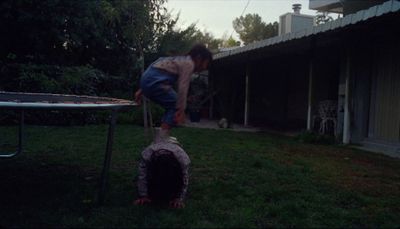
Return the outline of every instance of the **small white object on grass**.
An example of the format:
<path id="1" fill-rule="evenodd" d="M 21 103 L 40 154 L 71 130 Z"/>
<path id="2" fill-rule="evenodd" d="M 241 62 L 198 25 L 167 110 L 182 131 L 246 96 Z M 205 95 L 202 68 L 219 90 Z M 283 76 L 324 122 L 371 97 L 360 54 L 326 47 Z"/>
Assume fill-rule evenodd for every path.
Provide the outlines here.
<path id="1" fill-rule="evenodd" d="M 218 125 L 220 128 L 228 128 L 228 120 L 225 118 L 223 118 L 219 120 Z"/>

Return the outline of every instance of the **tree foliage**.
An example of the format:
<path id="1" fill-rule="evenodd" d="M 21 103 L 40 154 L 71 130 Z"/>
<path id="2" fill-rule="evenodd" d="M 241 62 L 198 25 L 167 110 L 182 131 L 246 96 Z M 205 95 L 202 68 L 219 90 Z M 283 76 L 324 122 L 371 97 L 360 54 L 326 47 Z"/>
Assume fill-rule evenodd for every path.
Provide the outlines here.
<path id="1" fill-rule="evenodd" d="M 236 18 L 233 22 L 233 26 L 234 30 L 238 33 L 240 38 L 245 45 L 255 41 L 266 39 L 274 36 L 278 35 L 278 22 L 266 24 L 258 14 L 249 14 Z"/>
<path id="2" fill-rule="evenodd" d="M 207 43 L 211 48 L 218 48 L 220 41 L 207 32 L 202 32 L 193 25 L 181 30 L 176 26 L 179 16 L 171 16 L 165 7 L 166 0 L 1 0 L 0 5 L 0 90 L 30 92 L 41 92 L 75 94 L 85 94 L 118 97 L 132 99 L 135 90 L 143 67 L 160 56 L 174 53 L 181 54 L 189 50 L 192 45 L 199 42 Z"/>
<path id="3" fill-rule="evenodd" d="M 86 88 L 88 83 L 86 75 L 87 69 L 92 69 L 97 75 L 101 75 L 101 83 L 93 83 L 93 87 L 106 84 L 109 86 L 94 89 L 86 92 L 112 96 L 121 96 L 131 98 L 141 73 L 141 69 L 160 56 L 186 53 L 194 43 L 206 43 L 210 49 L 219 49 L 223 40 L 214 38 L 212 34 L 206 31 L 200 31 L 194 23 L 185 29 L 177 28 L 178 16 L 172 16 L 165 7 L 165 0 L 4 0 L 0 2 L 0 73 L 0 90 L 8 90 L 32 92 L 77 93 L 85 94 L 85 90 L 63 89 L 57 85 L 72 85 L 59 82 L 62 78 L 56 76 L 65 74 L 57 73 L 52 69 L 61 69 L 57 72 L 69 72 L 71 68 L 76 69 L 77 76 L 81 75 L 82 80 L 73 79 L 75 83 L 83 83 L 82 88 Z M 28 79 L 35 83 L 27 84 Z"/>
<path id="4" fill-rule="evenodd" d="M 11 65 L 16 66 L 34 65 L 38 68 L 43 68 L 43 72 L 47 72 L 48 66 L 58 66 L 62 67 L 77 66 L 87 66 L 102 71 L 109 78 L 118 78 L 123 84 L 124 88 L 116 88 L 116 90 L 124 90 L 128 93 L 133 90 L 139 76 L 141 65 L 138 57 L 152 53 L 158 53 L 159 41 L 175 22 L 168 14 L 164 6 L 165 0 L 85 0 L 81 1 L 61 0 L 2 0 L 0 4 L 0 29 L 3 33 L 0 37 L 0 71 L 0 75 L 3 79 L 12 77 L 3 74 Z M 38 88 L 24 88 L 25 91 L 36 91 Z M 16 81 L 15 90 L 19 87 Z M 20 79 L 17 73 L 14 77 Z M 6 86 L 0 85 L 0 89 Z"/>
<path id="5" fill-rule="evenodd" d="M 110 0 L 93 0 L 81 1 L 59 0 L 4 0 L 0 5 L 0 24 L 5 36 L 1 36 L 2 48 L 0 58 L 4 60 L 10 53 L 15 57 L 13 60 L 20 63 L 30 63 L 69 65 L 81 65 L 90 64 L 110 74 L 123 74 L 129 72 L 128 66 L 132 67 L 139 50 L 153 51 L 158 38 L 168 26 L 169 21 L 165 20 L 163 4 L 166 0 L 139 0 L 135 1 L 125 0 L 114 1 Z"/>
<path id="6" fill-rule="evenodd" d="M 214 35 L 207 31 L 202 31 L 197 28 L 196 24 L 192 24 L 185 29 L 177 28 L 175 25 L 162 36 L 159 45 L 159 53 L 162 55 L 180 55 L 184 54 L 189 51 L 192 46 L 197 43 L 202 43 L 206 45 L 209 49 L 213 51 L 217 51 L 219 47 L 224 43 L 223 39 L 218 39 L 213 36 Z M 175 20 L 177 23 L 179 15 Z"/>
<path id="7" fill-rule="evenodd" d="M 174 17 L 168 13 L 164 5 L 167 0 L 85 0 L 81 1 L 61 0 L 2 0 L 0 4 L 0 26 L 2 33 L 0 37 L 0 63 L 9 63 L 72 66 L 90 65 L 103 71 L 108 75 L 122 76 L 132 81 L 140 74 L 141 63 L 139 57 L 145 56 L 145 60 L 152 61 L 158 56 L 176 53 L 180 54 L 185 52 L 195 43 L 206 43 L 212 49 L 216 49 L 221 45 L 222 40 L 214 38 L 211 33 L 197 29 L 195 23 L 184 29 L 179 29 L 176 25 L 180 15 Z"/>
<path id="8" fill-rule="evenodd" d="M 228 47 L 227 48 L 231 47 L 240 46 L 241 42 L 236 40 L 231 36 L 231 37 L 224 42 L 224 47 Z"/>

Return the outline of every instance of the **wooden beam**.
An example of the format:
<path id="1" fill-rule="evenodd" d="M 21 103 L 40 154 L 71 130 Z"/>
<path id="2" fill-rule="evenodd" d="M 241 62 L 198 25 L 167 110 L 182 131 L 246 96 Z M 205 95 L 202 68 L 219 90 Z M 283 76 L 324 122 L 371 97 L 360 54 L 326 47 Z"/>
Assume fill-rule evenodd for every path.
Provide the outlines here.
<path id="1" fill-rule="evenodd" d="M 244 125 L 247 126 L 248 126 L 249 122 L 249 104 L 250 100 L 249 95 L 249 84 L 250 70 L 250 66 L 249 63 L 246 67 L 245 85 L 245 99 L 244 116 Z"/>
<path id="2" fill-rule="evenodd" d="M 343 144 L 349 144 L 350 142 L 350 115 L 350 66 L 351 62 L 350 56 L 350 52 L 347 52 L 346 55 L 345 77 L 345 89 L 344 108 L 344 114 L 343 133 Z"/>
<path id="3" fill-rule="evenodd" d="M 312 124 L 313 120 L 312 115 L 313 111 L 312 107 L 313 103 L 313 92 L 314 86 L 313 88 L 314 83 L 313 81 L 314 75 L 313 77 L 314 71 L 314 58 L 311 58 L 309 64 L 309 79 L 308 98 L 308 105 L 307 124 L 307 130 L 310 131 L 311 131 L 313 123 Z"/>
<path id="4" fill-rule="evenodd" d="M 209 93 L 210 91 L 213 92 L 214 90 L 214 80 L 215 74 L 216 74 L 214 69 L 212 67 L 209 72 L 208 79 L 208 85 L 209 85 L 208 89 Z M 210 97 L 209 110 L 209 119 L 213 119 L 214 117 L 214 96 L 212 96 Z"/>

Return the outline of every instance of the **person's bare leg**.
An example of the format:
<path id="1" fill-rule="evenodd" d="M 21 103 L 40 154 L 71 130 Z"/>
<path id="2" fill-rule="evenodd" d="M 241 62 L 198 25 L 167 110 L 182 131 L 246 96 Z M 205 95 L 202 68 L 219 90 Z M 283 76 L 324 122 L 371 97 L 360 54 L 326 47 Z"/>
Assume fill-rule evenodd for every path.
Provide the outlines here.
<path id="1" fill-rule="evenodd" d="M 170 134 L 171 125 L 170 127 L 170 125 L 166 123 L 162 123 L 161 126 L 158 136 L 161 139 L 165 139 L 169 138 Z"/>
<path id="2" fill-rule="evenodd" d="M 158 134 L 157 132 L 155 141 L 158 142 L 165 141 L 176 144 L 181 145 L 178 141 L 176 137 L 174 137 L 170 136 L 171 125 L 170 127 L 170 125 L 166 123 L 162 123 L 160 128 L 159 129 Z"/>

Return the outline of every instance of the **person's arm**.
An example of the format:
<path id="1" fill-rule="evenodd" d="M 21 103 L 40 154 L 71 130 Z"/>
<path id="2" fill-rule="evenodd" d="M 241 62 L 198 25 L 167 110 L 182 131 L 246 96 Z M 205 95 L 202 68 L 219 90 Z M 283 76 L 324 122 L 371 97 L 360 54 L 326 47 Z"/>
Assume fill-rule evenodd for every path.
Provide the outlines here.
<path id="1" fill-rule="evenodd" d="M 139 163 L 138 172 L 138 183 L 137 181 L 138 188 L 139 198 L 134 201 L 134 204 L 139 205 L 144 205 L 152 202 L 150 198 L 148 196 L 147 177 L 147 165 L 146 161 L 142 158 Z"/>
<path id="2" fill-rule="evenodd" d="M 189 166 L 184 166 L 183 170 L 182 168 L 182 173 L 183 183 L 181 191 L 179 197 L 179 198 L 182 202 L 184 200 L 186 196 L 189 183 Z"/>
<path id="3" fill-rule="evenodd" d="M 135 102 L 139 105 L 141 105 L 142 99 L 142 90 L 140 89 L 136 91 L 135 94 Z"/>
<path id="4" fill-rule="evenodd" d="M 177 111 L 176 115 L 176 119 L 177 123 L 182 123 L 184 118 L 184 112 L 186 108 L 187 97 L 189 86 L 190 86 L 191 76 L 193 74 L 194 66 L 193 62 L 189 61 L 187 61 L 182 63 L 179 67 L 178 86 L 177 100 L 176 107 Z"/>
<path id="5" fill-rule="evenodd" d="M 184 169 L 183 176 L 183 184 L 182 191 L 180 197 L 181 201 L 182 199 L 183 201 L 186 196 L 189 183 L 189 173 L 188 169 L 189 170 L 188 166 Z"/>
<path id="6" fill-rule="evenodd" d="M 185 206 L 184 201 L 187 191 L 189 180 L 188 166 L 185 166 L 183 170 L 182 169 L 183 175 L 183 185 L 180 193 L 178 197 L 172 200 L 171 200 L 169 204 L 171 208 L 179 209 L 180 208 L 184 208 Z"/>
<path id="7" fill-rule="evenodd" d="M 147 179 L 147 165 L 144 159 L 141 159 L 139 163 L 138 172 L 138 183 L 137 181 L 138 188 L 138 192 L 140 197 L 144 197 L 148 196 Z"/>

